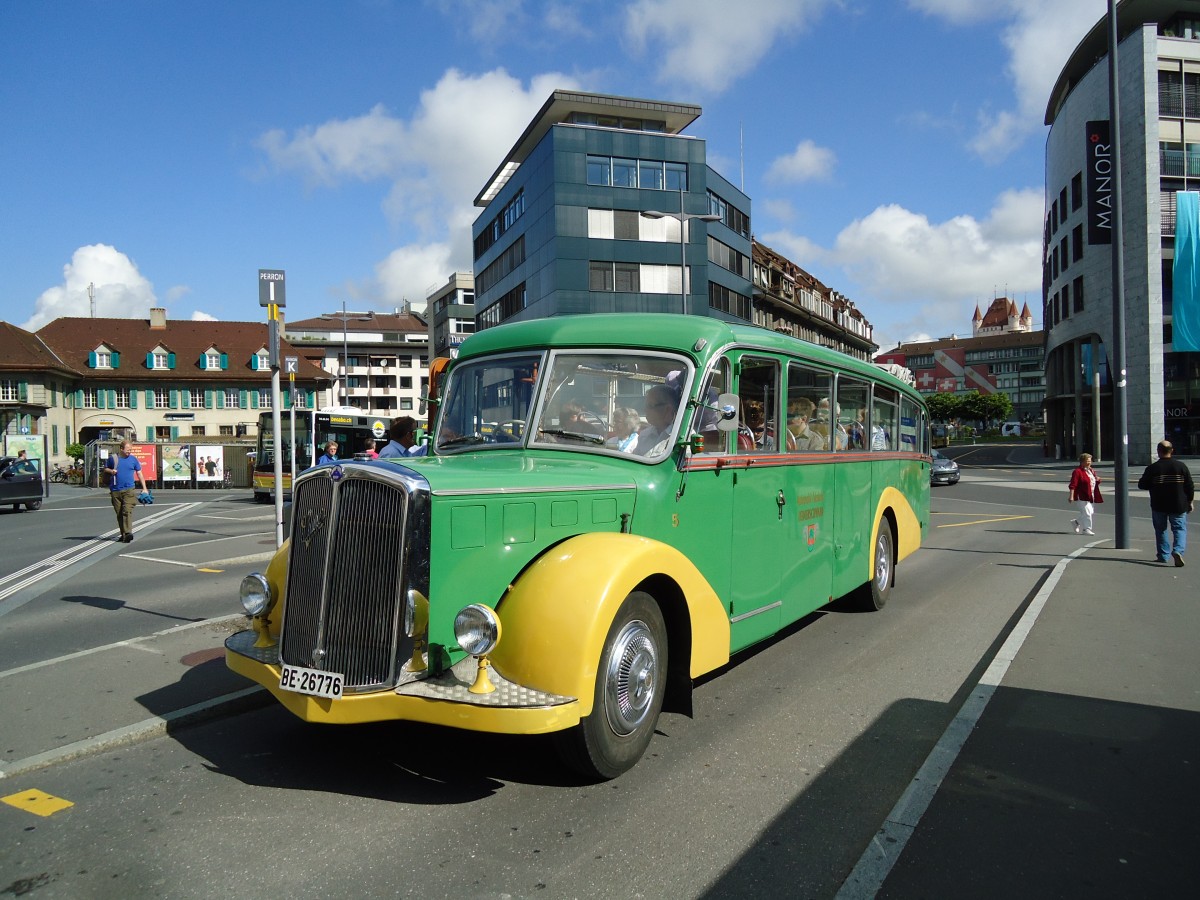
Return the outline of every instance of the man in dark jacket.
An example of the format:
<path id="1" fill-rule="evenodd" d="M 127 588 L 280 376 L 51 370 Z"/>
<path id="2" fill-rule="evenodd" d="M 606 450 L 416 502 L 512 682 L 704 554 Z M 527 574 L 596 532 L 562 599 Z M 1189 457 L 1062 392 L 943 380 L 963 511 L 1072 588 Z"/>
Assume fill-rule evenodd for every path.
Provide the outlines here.
<path id="1" fill-rule="evenodd" d="M 1188 465 L 1173 458 L 1173 445 L 1165 439 L 1157 445 L 1158 460 L 1146 468 L 1138 483 L 1138 488 L 1149 491 L 1157 547 L 1156 560 L 1167 563 L 1169 556 L 1177 567 L 1185 566 L 1183 555 L 1186 549 L 1187 527 L 1187 514 L 1194 509 L 1194 484 Z M 1174 541 L 1169 541 L 1167 535 L 1168 527 Z"/>

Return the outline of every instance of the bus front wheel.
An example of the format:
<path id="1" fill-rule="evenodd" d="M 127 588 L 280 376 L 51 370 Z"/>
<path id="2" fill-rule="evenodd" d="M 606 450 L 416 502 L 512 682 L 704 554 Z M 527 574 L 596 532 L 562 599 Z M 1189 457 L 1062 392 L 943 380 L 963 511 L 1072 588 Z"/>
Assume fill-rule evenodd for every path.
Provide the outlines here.
<path id="1" fill-rule="evenodd" d="M 649 594 L 634 591 L 625 599 L 608 633 L 601 656 L 594 692 L 592 712 L 575 727 L 557 736 L 559 752 L 566 764 L 587 777 L 605 779 L 616 777 L 636 764 L 644 753 L 652 737 L 663 702 L 667 664 L 666 628 L 658 605 Z"/>
<path id="2" fill-rule="evenodd" d="M 895 543 L 891 525 L 887 518 L 883 518 L 879 523 L 874 545 L 874 565 L 871 580 L 860 588 L 858 592 L 859 606 L 868 611 L 877 611 L 885 606 L 889 597 L 894 578 L 895 555 L 894 551 Z"/>

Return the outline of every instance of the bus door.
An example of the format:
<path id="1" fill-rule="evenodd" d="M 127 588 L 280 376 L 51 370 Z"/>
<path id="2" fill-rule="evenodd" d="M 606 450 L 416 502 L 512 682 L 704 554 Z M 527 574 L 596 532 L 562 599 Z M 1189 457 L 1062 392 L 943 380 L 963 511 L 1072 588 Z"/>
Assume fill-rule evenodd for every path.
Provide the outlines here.
<path id="1" fill-rule="evenodd" d="M 836 401 L 831 410 L 831 425 L 834 435 L 834 456 L 843 455 L 834 468 L 834 479 L 831 487 L 834 498 L 834 573 L 833 596 L 842 596 L 866 581 L 870 574 L 868 556 L 873 538 L 874 496 L 872 465 L 868 455 L 867 417 L 869 390 L 868 382 L 838 374 L 836 388 Z"/>
<path id="2" fill-rule="evenodd" d="M 731 540 L 732 559 L 730 592 L 732 647 L 746 646 L 777 632 L 782 622 L 782 575 L 790 518 L 787 514 L 788 468 L 783 465 L 779 447 L 780 423 L 780 366 L 778 360 L 744 353 L 736 363 L 739 426 L 732 469 Z"/>
<path id="3" fill-rule="evenodd" d="M 786 506 L 784 512 L 787 527 L 786 548 L 781 551 L 783 566 L 782 579 L 783 619 L 786 624 L 796 620 L 832 600 L 835 536 L 834 525 L 833 456 L 830 451 L 827 429 L 823 434 L 817 419 L 817 409 L 832 396 L 832 375 L 793 360 L 787 367 L 784 449 L 788 459 Z"/>

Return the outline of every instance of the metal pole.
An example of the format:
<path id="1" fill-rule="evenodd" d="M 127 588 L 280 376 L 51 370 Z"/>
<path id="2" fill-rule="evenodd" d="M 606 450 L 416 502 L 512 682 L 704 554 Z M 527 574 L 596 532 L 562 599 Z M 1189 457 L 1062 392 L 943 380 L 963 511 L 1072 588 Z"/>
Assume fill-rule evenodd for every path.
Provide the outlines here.
<path id="1" fill-rule="evenodd" d="M 1117 549 L 1128 549 L 1130 545 L 1128 498 L 1128 446 L 1126 346 L 1123 263 L 1122 181 L 1120 113 L 1118 69 L 1118 37 L 1116 0 L 1108 0 L 1109 28 L 1109 78 L 1113 179 L 1113 210 L 1114 234 L 1112 247 L 1113 359 L 1111 370 L 1113 382 L 1114 457 L 1115 545 Z"/>
<path id="2" fill-rule="evenodd" d="M 680 214 L 679 218 L 680 228 L 681 262 L 681 308 L 684 315 L 689 313 L 686 254 L 686 241 L 685 237 L 686 219 L 684 208 L 684 188 L 681 183 L 680 190 Z"/>
<path id="3" fill-rule="evenodd" d="M 343 406 L 348 406 L 348 317 L 346 307 L 346 301 L 342 300 L 342 316 L 344 341 L 343 350 L 342 391 L 343 397 Z"/>

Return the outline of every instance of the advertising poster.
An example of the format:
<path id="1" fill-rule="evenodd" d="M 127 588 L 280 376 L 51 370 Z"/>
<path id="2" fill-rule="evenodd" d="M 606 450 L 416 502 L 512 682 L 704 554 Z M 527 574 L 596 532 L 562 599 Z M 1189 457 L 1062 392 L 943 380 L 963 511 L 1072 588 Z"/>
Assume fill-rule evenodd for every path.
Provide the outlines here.
<path id="1" fill-rule="evenodd" d="M 218 482 L 222 480 L 224 472 L 222 446 L 212 446 L 196 445 L 193 449 L 194 466 L 197 483 L 210 482 Z"/>
<path id="2" fill-rule="evenodd" d="M 20 450 L 25 450 L 28 459 L 41 461 L 43 457 L 43 449 L 44 437 L 40 435 L 5 435 L 4 455 L 17 456 Z M 42 468 L 39 461 L 39 469 Z"/>
<path id="3" fill-rule="evenodd" d="M 132 444 L 131 455 L 138 460 L 142 468 L 142 475 L 148 485 L 157 481 L 157 444 Z"/>
<path id="4" fill-rule="evenodd" d="M 167 444 L 161 446 L 163 466 L 162 470 L 164 483 L 181 481 L 190 483 L 192 475 L 191 450 L 189 446 Z"/>

